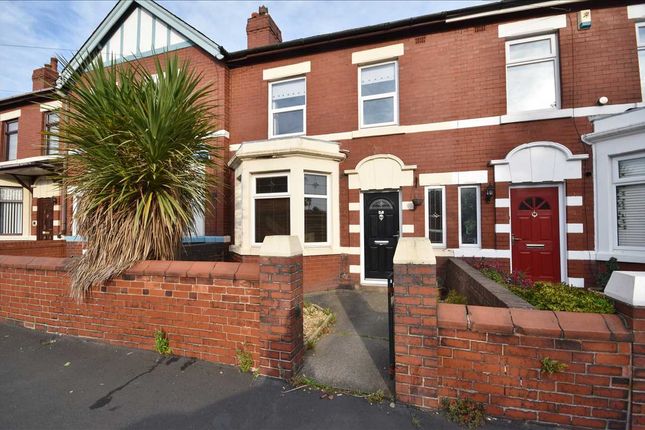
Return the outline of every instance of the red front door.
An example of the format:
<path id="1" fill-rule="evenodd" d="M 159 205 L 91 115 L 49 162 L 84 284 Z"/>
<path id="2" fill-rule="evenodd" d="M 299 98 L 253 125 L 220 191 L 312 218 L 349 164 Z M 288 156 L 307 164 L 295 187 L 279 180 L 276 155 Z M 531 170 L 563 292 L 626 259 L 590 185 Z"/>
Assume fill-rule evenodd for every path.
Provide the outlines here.
<path id="1" fill-rule="evenodd" d="M 539 280 L 557 282 L 561 281 L 558 188 L 554 187 L 543 187 L 539 188 L 511 188 L 511 229 L 512 265 L 513 271 L 523 272 L 535 281 Z"/>

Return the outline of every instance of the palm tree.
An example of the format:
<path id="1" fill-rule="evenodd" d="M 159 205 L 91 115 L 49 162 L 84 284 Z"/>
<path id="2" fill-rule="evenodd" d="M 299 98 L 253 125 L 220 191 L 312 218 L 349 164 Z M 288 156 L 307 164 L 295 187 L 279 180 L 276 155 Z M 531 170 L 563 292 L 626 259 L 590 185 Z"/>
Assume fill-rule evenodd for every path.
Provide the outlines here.
<path id="1" fill-rule="evenodd" d="M 191 232 L 195 214 L 203 212 L 208 190 L 217 184 L 211 169 L 216 169 L 219 152 L 208 140 L 215 128 L 214 105 L 210 102 L 212 90 L 201 84 L 201 74 L 195 73 L 187 62 L 180 63 L 175 57 L 162 63 L 156 60 L 156 75 L 151 74 L 136 61 L 107 68 L 100 58 L 83 72 L 72 77 L 61 101 L 65 108 L 61 113 L 60 129 L 57 133 L 61 143 L 60 182 L 76 200 L 74 215 L 79 235 L 86 241 L 86 252 L 70 263 L 71 294 L 79 301 L 93 285 L 99 285 L 143 259 L 172 259 L 180 248 L 182 238 Z"/>

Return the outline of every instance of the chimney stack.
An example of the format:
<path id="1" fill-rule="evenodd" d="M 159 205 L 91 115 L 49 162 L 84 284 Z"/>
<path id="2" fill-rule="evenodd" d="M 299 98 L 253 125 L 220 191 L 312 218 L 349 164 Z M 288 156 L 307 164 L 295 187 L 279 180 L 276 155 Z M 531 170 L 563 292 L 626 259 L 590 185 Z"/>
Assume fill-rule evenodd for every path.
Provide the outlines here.
<path id="1" fill-rule="evenodd" d="M 280 30 L 269 14 L 267 6 L 260 6 L 257 12 L 253 12 L 250 18 L 248 19 L 246 28 L 247 36 L 247 48 L 250 49 L 280 43 L 282 42 L 282 38 Z"/>
<path id="2" fill-rule="evenodd" d="M 59 75 L 58 72 L 58 60 L 54 57 L 50 57 L 50 63 L 46 64 L 42 67 L 34 70 L 32 74 L 32 90 L 35 91 L 53 87 Z"/>

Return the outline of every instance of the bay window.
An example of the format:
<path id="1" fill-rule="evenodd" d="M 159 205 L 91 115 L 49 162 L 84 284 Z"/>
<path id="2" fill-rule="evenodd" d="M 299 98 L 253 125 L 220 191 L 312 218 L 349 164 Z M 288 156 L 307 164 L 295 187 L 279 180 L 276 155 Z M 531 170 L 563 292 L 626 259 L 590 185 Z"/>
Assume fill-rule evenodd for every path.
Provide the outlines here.
<path id="1" fill-rule="evenodd" d="M 446 246 L 445 235 L 445 188 L 441 186 L 426 187 L 426 225 L 427 235 L 433 246 Z"/>
<path id="2" fill-rule="evenodd" d="M 558 109 L 560 105 L 559 72 L 557 39 L 555 34 L 550 34 L 514 40 L 506 42 L 506 69 L 507 91 L 507 113 L 551 109 Z"/>
<path id="3" fill-rule="evenodd" d="M 298 135 L 306 133 L 306 78 L 299 78 L 270 83 L 269 88 L 270 95 L 269 122 L 269 137 L 280 137 Z"/>
<path id="4" fill-rule="evenodd" d="M 284 174 L 278 175 L 265 175 L 254 177 L 254 243 L 259 244 L 263 242 L 266 236 L 277 235 L 290 235 L 290 206 L 289 183 L 288 175 Z"/>
<path id="5" fill-rule="evenodd" d="M 622 248 L 632 248 L 645 249 L 645 153 L 622 157 L 614 159 L 614 176 L 616 219 L 616 246 Z"/>
<path id="6" fill-rule="evenodd" d="M 476 247 L 480 246 L 480 195 L 479 186 L 461 186 L 459 189 L 459 240 L 460 246 L 469 246 Z"/>
<path id="7" fill-rule="evenodd" d="M 364 66 L 359 69 L 359 119 L 360 127 L 368 127 L 386 125 L 393 125 L 398 123 L 398 66 L 396 61 L 376 65 Z"/>
<path id="8" fill-rule="evenodd" d="M 0 235 L 22 235 L 23 202 L 23 192 L 22 188 L 16 187 L 0 187 Z"/>
<path id="9" fill-rule="evenodd" d="M 317 243 L 324 244 L 328 243 L 329 225 L 329 195 L 328 176 L 319 174 L 310 174 L 304 173 L 304 243 Z"/>

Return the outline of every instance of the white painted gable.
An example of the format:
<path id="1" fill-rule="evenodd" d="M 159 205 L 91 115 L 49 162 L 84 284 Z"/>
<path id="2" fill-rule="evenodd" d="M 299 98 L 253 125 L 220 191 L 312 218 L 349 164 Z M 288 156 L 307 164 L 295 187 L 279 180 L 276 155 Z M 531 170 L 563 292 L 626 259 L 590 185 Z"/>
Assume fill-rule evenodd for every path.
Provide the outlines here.
<path id="1" fill-rule="evenodd" d="M 104 43 L 101 53 L 103 60 L 108 64 L 113 58 L 117 61 L 134 57 L 142 57 L 187 46 L 190 44 L 187 39 L 161 20 L 140 7 L 136 7 L 127 17 L 119 27 L 114 30 Z"/>

